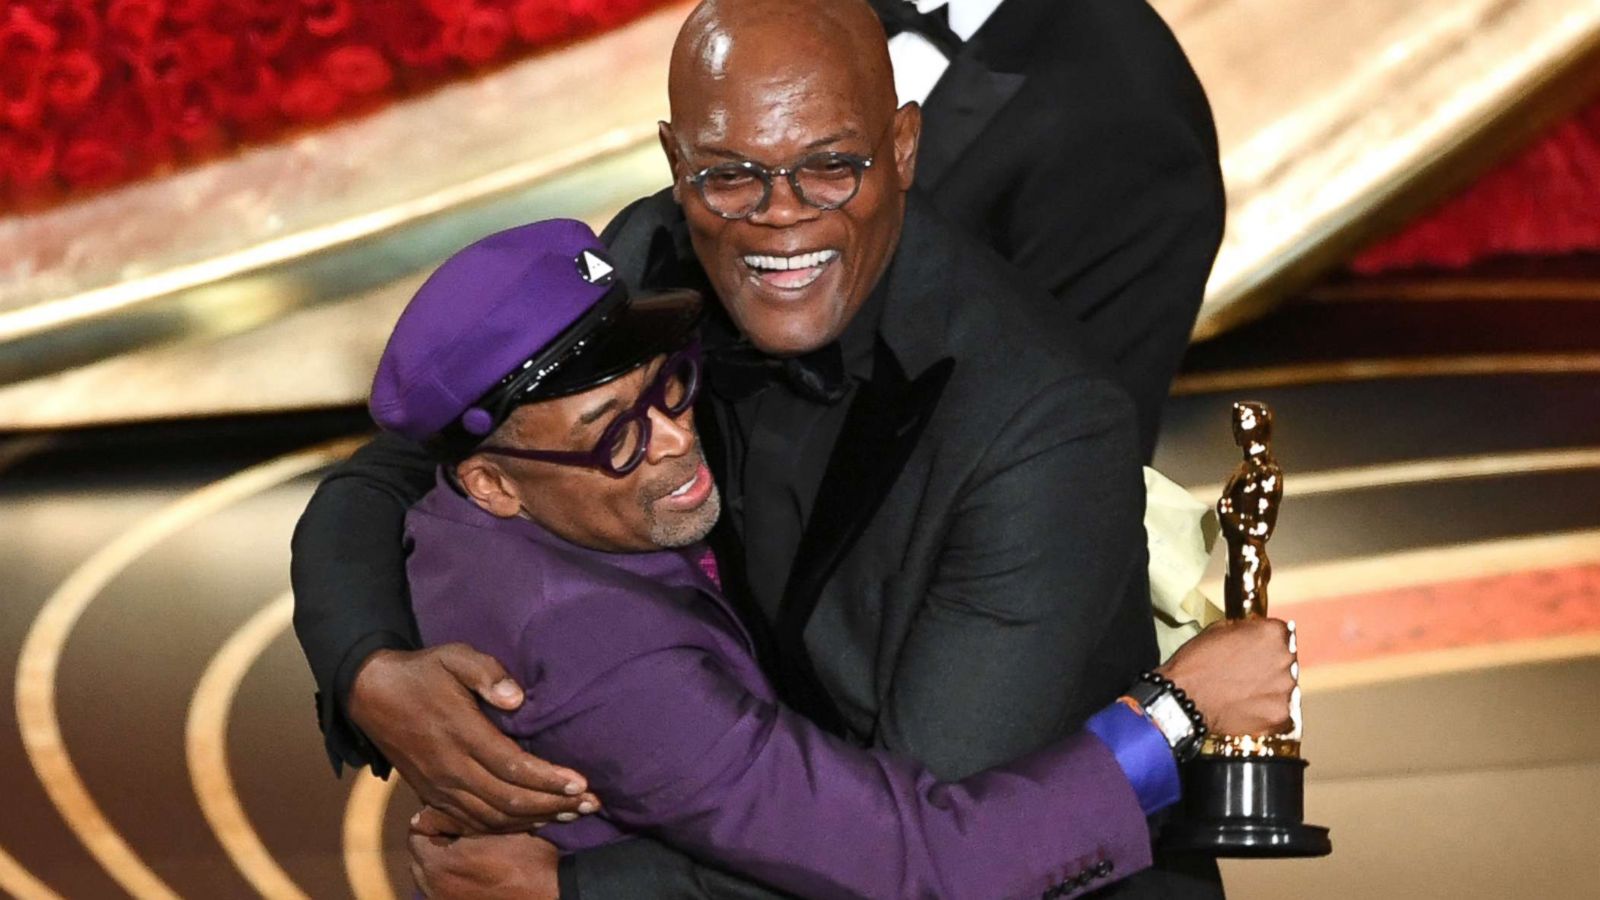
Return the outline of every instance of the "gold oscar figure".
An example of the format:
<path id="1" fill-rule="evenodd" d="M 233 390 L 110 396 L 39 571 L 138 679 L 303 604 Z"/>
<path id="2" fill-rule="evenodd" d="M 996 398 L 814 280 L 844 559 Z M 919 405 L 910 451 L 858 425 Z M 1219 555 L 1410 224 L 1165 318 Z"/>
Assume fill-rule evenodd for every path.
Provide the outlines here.
<path id="1" fill-rule="evenodd" d="M 1293 729 L 1286 735 L 1207 735 L 1199 755 L 1182 767 L 1183 795 L 1180 811 L 1163 835 L 1163 846 L 1231 857 L 1307 857 L 1331 853 L 1328 829 L 1303 823 L 1304 773 L 1307 764 L 1300 756 L 1299 688 L 1292 699 Z M 1283 472 L 1271 452 L 1273 414 L 1263 402 L 1240 402 L 1233 405 L 1232 433 L 1244 459 L 1228 480 L 1216 507 L 1228 552 L 1223 605 L 1229 621 L 1267 616 L 1271 564 L 1265 548 L 1274 531 L 1283 495 Z"/>

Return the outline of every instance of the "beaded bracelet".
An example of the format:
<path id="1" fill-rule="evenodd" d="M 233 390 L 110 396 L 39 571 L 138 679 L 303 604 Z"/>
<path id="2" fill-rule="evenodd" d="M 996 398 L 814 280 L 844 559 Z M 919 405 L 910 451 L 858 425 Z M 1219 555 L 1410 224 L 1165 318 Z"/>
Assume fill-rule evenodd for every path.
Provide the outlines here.
<path id="1" fill-rule="evenodd" d="M 1197 748 L 1209 732 L 1203 715 L 1187 694 L 1170 679 L 1153 670 L 1141 672 L 1138 679 L 1152 684 L 1173 695 L 1190 720 L 1195 732 L 1194 743 Z"/>

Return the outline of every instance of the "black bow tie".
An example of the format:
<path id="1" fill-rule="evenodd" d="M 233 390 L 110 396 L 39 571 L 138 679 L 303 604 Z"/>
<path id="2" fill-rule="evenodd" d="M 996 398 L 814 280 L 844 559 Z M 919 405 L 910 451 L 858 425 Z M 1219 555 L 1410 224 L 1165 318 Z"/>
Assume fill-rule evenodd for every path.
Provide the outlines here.
<path id="1" fill-rule="evenodd" d="M 962 46 L 962 40 L 948 25 L 949 3 L 944 4 L 927 13 L 918 12 L 914 0 L 872 0 L 872 5 L 882 21 L 889 38 L 904 32 L 914 32 L 926 38 L 948 58 L 953 58 Z"/>
<path id="2" fill-rule="evenodd" d="M 800 357 L 776 358 L 766 355 L 747 342 L 742 342 L 707 352 L 706 373 L 711 388 L 725 400 L 736 402 L 752 397 L 781 382 L 799 397 L 821 404 L 834 405 L 848 393 L 849 383 L 845 370 L 842 351 L 837 341 Z"/>

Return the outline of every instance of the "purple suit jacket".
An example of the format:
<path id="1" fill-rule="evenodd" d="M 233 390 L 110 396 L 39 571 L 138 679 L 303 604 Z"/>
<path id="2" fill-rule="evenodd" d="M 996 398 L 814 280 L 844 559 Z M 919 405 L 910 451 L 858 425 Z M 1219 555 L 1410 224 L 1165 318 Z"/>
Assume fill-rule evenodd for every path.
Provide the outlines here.
<path id="1" fill-rule="evenodd" d="M 605 806 L 600 814 L 539 832 L 568 853 L 644 834 L 772 886 L 804 897 L 929 898 L 1069 897 L 1135 872 L 1152 862 L 1147 824 L 1134 791 L 1106 744 L 1086 732 L 1009 765 L 943 784 L 914 761 L 841 741 L 777 702 L 740 621 L 696 563 L 704 548 L 618 555 L 573 546 L 528 520 L 494 518 L 442 482 L 408 514 L 411 599 L 424 643 L 464 642 L 495 657 L 530 691 L 515 714 L 494 713 L 502 729 L 538 756 L 582 770 Z"/>

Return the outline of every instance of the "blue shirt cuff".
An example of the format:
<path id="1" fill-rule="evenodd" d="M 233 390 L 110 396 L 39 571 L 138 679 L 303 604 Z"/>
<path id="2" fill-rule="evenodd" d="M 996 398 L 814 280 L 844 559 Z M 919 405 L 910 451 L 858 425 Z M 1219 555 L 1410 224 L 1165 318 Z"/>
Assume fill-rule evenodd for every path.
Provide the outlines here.
<path id="1" fill-rule="evenodd" d="M 1133 788 L 1145 815 L 1150 816 L 1177 802 L 1181 792 L 1177 763 L 1165 737 L 1153 723 L 1121 702 L 1116 702 L 1098 712 L 1087 721 L 1086 728 L 1108 746 Z"/>

